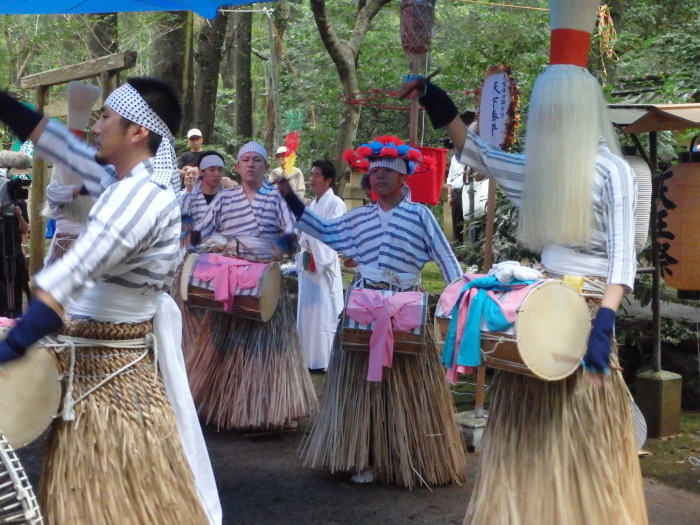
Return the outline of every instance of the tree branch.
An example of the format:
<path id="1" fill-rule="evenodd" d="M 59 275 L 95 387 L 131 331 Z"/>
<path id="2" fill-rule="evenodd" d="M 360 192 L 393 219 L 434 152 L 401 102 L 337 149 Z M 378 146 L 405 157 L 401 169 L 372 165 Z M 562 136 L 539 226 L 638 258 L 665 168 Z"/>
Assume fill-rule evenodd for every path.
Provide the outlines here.
<path id="1" fill-rule="evenodd" d="M 371 0 L 365 5 L 364 5 L 358 14 L 352 36 L 349 45 L 350 50 L 355 58 L 358 54 L 363 41 L 369 29 L 370 24 L 372 20 L 385 5 L 393 0 Z"/>
<path id="2" fill-rule="evenodd" d="M 347 44 L 338 37 L 330 23 L 327 17 L 326 11 L 325 0 L 310 0 L 310 5 L 320 37 L 331 58 L 336 65 L 338 69 L 351 67 L 354 62 L 354 58 Z"/>

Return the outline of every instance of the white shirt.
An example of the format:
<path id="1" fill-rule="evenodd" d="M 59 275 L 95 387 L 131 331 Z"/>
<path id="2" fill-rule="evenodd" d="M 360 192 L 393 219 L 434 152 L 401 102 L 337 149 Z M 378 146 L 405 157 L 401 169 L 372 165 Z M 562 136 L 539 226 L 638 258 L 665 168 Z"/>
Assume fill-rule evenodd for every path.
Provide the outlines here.
<path id="1" fill-rule="evenodd" d="M 545 247 L 542 254 L 542 262 L 548 269 L 557 273 L 567 273 L 567 269 L 557 263 L 565 253 L 568 260 L 575 258 L 581 263 L 577 265 L 586 271 L 585 275 L 594 275 L 607 278 L 607 284 L 621 284 L 632 290 L 637 266 L 634 242 L 637 187 L 636 178 L 630 165 L 621 158 L 612 154 L 605 144 L 601 143 L 598 147 L 593 186 L 593 219 L 591 241 L 588 246 L 569 246 Z M 468 136 L 463 149 L 459 154 L 460 160 L 483 175 L 495 177 L 501 189 L 515 206 L 519 208 L 524 182 L 524 155 L 507 153 L 485 142 L 472 131 L 468 130 Z M 577 271 L 574 275 L 583 275 Z"/>

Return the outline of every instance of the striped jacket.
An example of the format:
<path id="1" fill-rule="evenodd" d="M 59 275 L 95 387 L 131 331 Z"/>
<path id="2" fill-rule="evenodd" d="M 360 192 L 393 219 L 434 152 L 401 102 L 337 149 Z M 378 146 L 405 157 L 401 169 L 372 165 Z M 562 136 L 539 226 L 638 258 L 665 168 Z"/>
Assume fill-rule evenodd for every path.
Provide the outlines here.
<path id="1" fill-rule="evenodd" d="M 194 229 L 200 231 L 203 241 L 207 241 L 214 233 L 219 233 L 230 240 L 234 236 L 241 235 L 274 239 L 293 231 L 295 224 L 287 206 L 277 188 L 266 182 L 259 190 L 253 202 L 249 201 L 242 187 L 236 187 L 220 191 L 210 204 L 208 210 L 196 225 Z"/>
<path id="2" fill-rule="evenodd" d="M 192 217 L 195 223 L 201 220 L 207 212 L 209 205 L 206 201 L 204 195 L 201 191 L 201 183 L 197 183 L 190 193 L 184 191 L 178 196 L 178 200 L 182 215 L 188 215 Z M 220 184 L 217 194 L 224 188 Z"/>
<path id="3" fill-rule="evenodd" d="M 335 219 L 323 219 L 306 208 L 297 225 L 299 229 L 317 238 L 338 252 L 362 264 L 374 267 L 380 270 L 398 273 L 419 274 L 425 264 L 431 260 L 437 263 L 447 284 L 462 276 L 462 270 L 435 218 L 430 210 L 424 206 L 404 199 L 393 210 L 386 231 L 382 228 L 377 204 L 358 207 Z"/>
<path id="4" fill-rule="evenodd" d="M 48 291 L 61 305 L 76 297 L 89 281 L 103 281 L 146 295 L 156 295 L 168 291 L 172 284 L 179 252 L 180 212 L 173 187 L 163 188 L 151 181 L 152 167 L 149 160 L 140 163 L 122 180 L 118 179 L 113 166 L 101 166 L 94 160 L 95 149 L 80 140 L 61 125 L 50 121 L 36 146 L 37 155 L 71 169 L 82 177 L 86 188 L 97 201 L 93 207 L 85 230 L 64 257 L 35 276 L 37 286 Z"/>

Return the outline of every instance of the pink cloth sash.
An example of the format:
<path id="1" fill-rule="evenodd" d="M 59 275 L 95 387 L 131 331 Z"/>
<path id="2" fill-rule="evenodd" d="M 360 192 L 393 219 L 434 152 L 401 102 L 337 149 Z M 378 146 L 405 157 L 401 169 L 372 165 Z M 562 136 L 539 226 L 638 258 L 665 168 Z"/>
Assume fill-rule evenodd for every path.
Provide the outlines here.
<path id="1" fill-rule="evenodd" d="M 376 321 L 370 340 L 369 365 L 368 369 L 367 380 L 377 382 L 382 380 L 383 367 L 391 367 L 393 363 L 394 336 L 393 331 L 409 331 L 421 325 L 424 320 L 422 316 L 423 310 L 424 294 L 420 292 L 398 292 L 391 296 L 384 296 L 380 291 L 360 288 L 351 289 L 346 308 L 346 315 L 361 325 L 368 325 Z"/>
<path id="2" fill-rule="evenodd" d="M 240 259 L 209 253 L 203 253 L 198 257 L 193 270 L 193 275 L 205 282 L 214 281 L 214 293 L 215 299 L 222 302 L 225 311 L 230 312 L 237 292 L 244 289 L 254 288 L 258 283 L 263 272 L 268 265 L 263 263 L 256 263 Z"/>

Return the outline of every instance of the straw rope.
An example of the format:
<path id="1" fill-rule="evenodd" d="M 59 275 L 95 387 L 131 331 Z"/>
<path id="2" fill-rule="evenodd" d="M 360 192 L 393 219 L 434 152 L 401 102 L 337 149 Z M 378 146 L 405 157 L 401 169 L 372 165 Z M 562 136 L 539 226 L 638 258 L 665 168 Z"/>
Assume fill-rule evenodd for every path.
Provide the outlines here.
<path id="1" fill-rule="evenodd" d="M 197 350 L 189 355 L 186 362 L 191 390 L 200 415 L 208 423 L 227 429 L 273 429 L 288 426 L 294 421 L 316 411 L 318 404 L 309 373 L 306 367 L 298 338 L 292 307 L 287 289 L 282 285 L 279 301 L 273 317 L 265 323 L 211 310 L 205 313 L 200 334 L 195 346 Z"/>
<path id="2" fill-rule="evenodd" d="M 643 525 L 648 523 L 629 401 L 630 394 L 619 372 L 612 372 L 601 387 L 590 386 L 580 370 L 562 381 L 548 382 L 504 371 L 497 371 L 480 462 L 464 525 L 528 525 L 534 523 L 545 525 L 586 525 L 596 523 L 613 523 L 617 525 Z M 595 299 L 586 298 L 593 316 L 599 304 Z M 617 356 L 615 351 L 610 362 L 617 366 Z"/>
<path id="3" fill-rule="evenodd" d="M 57 420 L 51 429 L 39 498 L 48 524 L 89 523 L 167 524 L 174 523 L 200 525 L 208 522 L 194 487 L 193 477 L 179 438 L 174 415 L 167 399 L 162 381 L 155 372 L 156 364 L 153 353 L 148 351 L 145 339 L 151 330 L 151 323 L 122 324 L 70 321 L 64 328 L 64 340 L 73 351 L 58 353 L 64 372 L 64 384 L 71 383 L 73 394 L 79 402 L 74 405 L 75 420 L 68 422 Z M 99 340 L 90 347 L 85 340 Z M 140 347 L 133 340 L 143 341 Z M 112 348 L 105 345 L 127 347 Z"/>
<path id="4" fill-rule="evenodd" d="M 326 467 L 333 471 L 359 471 L 373 466 L 378 482 L 412 488 L 418 485 L 438 485 L 461 482 L 464 478 L 465 454 L 462 439 L 454 418 L 454 402 L 444 375 L 434 334 L 429 330 L 426 336 L 427 352 L 420 355 L 394 354 L 392 369 L 384 368 L 382 382 L 367 382 L 368 355 L 363 352 L 346 351 L 340 346 L 342 328 L 339 324 L 325 381 L 321 409 L 315 420 L 310 435 L 303 441 L 300 450 L 306 468 Z"/>

